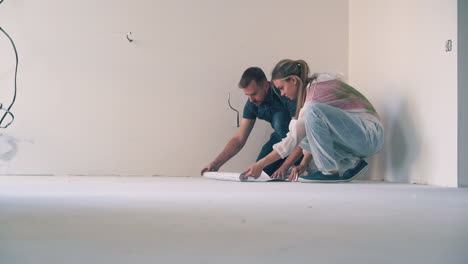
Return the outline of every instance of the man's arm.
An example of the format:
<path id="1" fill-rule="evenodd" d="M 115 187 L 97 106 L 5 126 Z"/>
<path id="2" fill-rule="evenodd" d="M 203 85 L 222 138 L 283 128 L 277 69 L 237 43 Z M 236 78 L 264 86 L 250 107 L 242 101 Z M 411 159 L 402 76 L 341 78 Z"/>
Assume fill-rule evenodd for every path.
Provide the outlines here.
<path id="1" fill-rule="evenodd" d="M 234 156 L 242 149 L 246 142 L 254 126 L 256 119 L 249 119 L 243 118 L 241 121 L 240 126 L 233 138 L 229 140 L 224 149 L 216 158 L 202 169 L 201 174 L 207 171 L 218 171 L 221 166 L 223 165 Z"/>

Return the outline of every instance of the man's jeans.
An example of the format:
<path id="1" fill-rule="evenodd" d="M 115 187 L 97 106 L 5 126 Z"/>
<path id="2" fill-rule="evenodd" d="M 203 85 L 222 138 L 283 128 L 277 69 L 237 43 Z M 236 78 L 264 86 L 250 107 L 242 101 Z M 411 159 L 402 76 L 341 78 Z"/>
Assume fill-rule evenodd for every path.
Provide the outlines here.
<path id="1" fill-rule="evenodd" d="M 276 112 L 272 118 L 271 124 L 274 131 L 271 135 L 269 140 L 265 143 L 260 152 L 258 156 L 257 161 L 268 155 L 273 149 L 273 145 L 281 141 L 286 135 L 289 131 L 289 124 L 291 119 L 288 112 Z M 263 169 L 267 174 L 271 176 L 283 163 L 286 159 L 281 159 L 267 166 Z"/>

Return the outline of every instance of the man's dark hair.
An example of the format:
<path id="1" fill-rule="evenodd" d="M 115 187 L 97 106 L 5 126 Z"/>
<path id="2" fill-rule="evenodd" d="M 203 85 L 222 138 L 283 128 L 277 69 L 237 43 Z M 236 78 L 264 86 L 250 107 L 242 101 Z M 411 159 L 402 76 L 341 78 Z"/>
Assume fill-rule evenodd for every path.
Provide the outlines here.
<path id="1" fill-rule="evenodd" d="M 240 80 L 239 84 L 239 88 L 245 88 L 252 82 L 250 81 L 255 81 L 258 85 L 262 85 L 267 79 L 265 74 L 261 68 L 257 67 L 251 67 L 247 69 L 246 69 L 243 74 Z"/>

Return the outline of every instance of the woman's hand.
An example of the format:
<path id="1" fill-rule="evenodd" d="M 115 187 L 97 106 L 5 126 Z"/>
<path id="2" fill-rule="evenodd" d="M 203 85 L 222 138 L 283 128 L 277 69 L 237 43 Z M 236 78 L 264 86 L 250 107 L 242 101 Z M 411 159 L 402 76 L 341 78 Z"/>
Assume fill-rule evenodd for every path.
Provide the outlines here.
<path id="1" fill-rule="evenodd" d="M 301 164 L 295 167 L 294 167 L 288 179 L 288 181 L 297 181 L 299 176 L 306 170 L 306 166 L 303 164 Z"/>
<path id="2" fill-rule="evenodd" d="M 276 170 L 271 176 L 272 179 L 277 179 L 284 180 L 286 178 L 287 170 L 289 168 L 287 168 L 283 166 L 282 166 Z"/>
<path id="3" fill-rule="evenodd" d="M 248 177 L 252 177 L 256 179 L 260 177 L 261 173 L 262 173 L 263 167 L 261 163 L 257 162 L 252 165 L 245 171 L 244 172 L 244 178 L 247 179 Z"/>
<path id="4" fill-rule="evenodd" d="M 252 165 L 245 171 L 244 172 L 244 178 L 247 179 L 248 177 L 252 177 L 256 179 L 260 177 L 261 174 L 264 167 L 280 159 L 281 158 L 279 154 L 278 154 L 276 150 L 273 150 L 272 152 L 263 158 Z"/>

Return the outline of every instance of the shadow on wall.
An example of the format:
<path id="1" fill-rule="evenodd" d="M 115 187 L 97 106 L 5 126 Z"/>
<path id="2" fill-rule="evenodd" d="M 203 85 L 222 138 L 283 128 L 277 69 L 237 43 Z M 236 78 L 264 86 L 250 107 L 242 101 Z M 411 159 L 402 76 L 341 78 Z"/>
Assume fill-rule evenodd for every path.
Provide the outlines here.
<path id="1" fill-rule="evenodd" d="M 411 111 L 409 111 L 407 102 L 402 98 L 397 98 L 393 97 L 384 107 L 384 111 L 381 115 L 385 131 L 385 135 L 384 146 L 381 152 L 375 156 L 371 158 L 371 166 L 369 171 L 374 177 L 370 179 L 375 179 L 378 174 L 378 179 L 393 182 L 411 183 L 416 180 L 411 174 L 411 169 L 420 154 L 421 144 L 421 140 L 418 136 L 414 123 L 414 117 Z"/>

